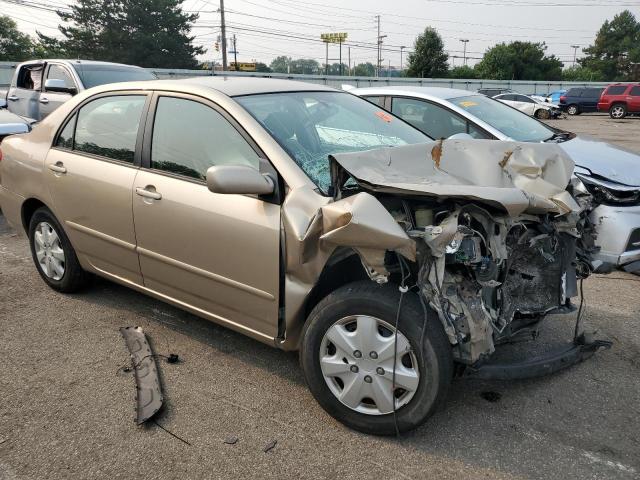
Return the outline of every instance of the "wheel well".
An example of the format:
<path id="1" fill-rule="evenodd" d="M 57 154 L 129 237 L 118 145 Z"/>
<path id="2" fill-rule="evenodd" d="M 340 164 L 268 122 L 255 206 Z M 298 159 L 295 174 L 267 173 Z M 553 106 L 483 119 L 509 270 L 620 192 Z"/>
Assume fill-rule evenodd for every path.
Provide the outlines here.
<path id="1" fill-rule="evenodd" d="M 614 101 L 616 102 L 612 102 L 611 106 L 610 104 L 610 109 L 614 107 L 614 106 L 621 105 L 625 106 L 625 109 L 627 105 L 626 102 L 620 101 Z"/>
<path id="2" fill-rule="evenodd" d="M 34 198 L 30 198 L 23 203 L 21 211 L 22 222 L 25 232 L 28 232 L 29 225 L 31 218 L 36 210 L 42 207 L 47 207 L 44 203 L 39 200 Z"/>
<path id="3" fill-rule="evenodd" d="M 305 318 L 307 318 L 315 306 L 325 297 L 335 290 L 348 283 L 369 278 L 363 266 L 359 256 L 351 249 L 337 249 L 327 262 L 316 284 L 307 297 L 305 308 Z"/>

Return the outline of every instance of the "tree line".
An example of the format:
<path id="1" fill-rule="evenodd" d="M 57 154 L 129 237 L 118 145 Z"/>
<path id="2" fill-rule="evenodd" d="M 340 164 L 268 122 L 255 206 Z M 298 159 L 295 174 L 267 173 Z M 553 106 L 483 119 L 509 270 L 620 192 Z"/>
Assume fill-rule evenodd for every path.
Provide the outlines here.
<path id="1" fill-rule="evenodd" d="M 195 46 L 191 28 L 199 15 L 186 13 L 181 8 L 183 0 L 79 0 L 67 10 L 57 12 L 62 22 L 58 28 L 62 35 L 60 39 L 37 33 L 37 38 L 21 33 L 12 18 L 0 15 L 0 61 L 20 61 L 32 58 L 59 57 L 109 61 L 161 68 L 196 68 L 200 66 L 196 56 L 206 53 L 203 47 Z M 408 55 L 406 71 L 382 69 L 381 76 L 401 76 L 431 78 L 451 78 L 513 80 L 546 80 L 607 81 L 633 79 L 640 67 L 640 23 L 628 9 L 603 22 L 591 46 L 583 49 L 583 55 L 576 64 L 563 69 L 563 63 L 554 55 L 548 55 L 546 43 L 517 41 L 499 43 L 487 50 L 480 61 L 473 67 L 465 65 L 450 69 L 442 38 L 435 28 L 428 27 L 415 39 L 413 51 Z M 374 76 L 377 68 L 370 62 L 360 63 L 351 69 L 345 64 L 324 65 L 314 59 L 279 56 L 268 65 L 258 62 L 256 66 L 257 71 L 287 73 Z"/>

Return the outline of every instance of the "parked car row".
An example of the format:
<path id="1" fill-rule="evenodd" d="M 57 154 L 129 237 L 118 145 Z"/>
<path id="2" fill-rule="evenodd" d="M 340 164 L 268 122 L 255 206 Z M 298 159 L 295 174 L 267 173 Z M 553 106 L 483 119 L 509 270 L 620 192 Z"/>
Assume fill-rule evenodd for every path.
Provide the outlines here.
<path id="1" fill-rule="evenodd" d="M 78 92 L 32 127 L 31 133 L 8 136 L 0 145 L 0 205 L 10 225 L 28 236 L 35 268 L 47 286 L 64 293 L 84 288 L 89 274 L 102 276 L 282 349 L 299 351 L 302 369 L 311 392 L 324 409 L 347 426 L 372 434 L 392 434 L 418 427 L 444 402 L 455 369 L 482 372 L 489 378 L 531 377 L 565 368 L 594 353 L 602 345 L 578 334 L 565 351 L 528 360 L 512 369 L 490 363 L 497 345 L 535 328 L 547 314 L 573 312 L 571 301 L 578 293 L 578 281 L 608 266 L 640 262 L 640 181 L 629 166 L 639 159 L 621 149 L 547 126 L 506 103 L 463 90 L 393 87 L 340 91 L 319 85 L 271 79 L 209 77 L 176 81 L 152 81 L 109 84 Z"/>

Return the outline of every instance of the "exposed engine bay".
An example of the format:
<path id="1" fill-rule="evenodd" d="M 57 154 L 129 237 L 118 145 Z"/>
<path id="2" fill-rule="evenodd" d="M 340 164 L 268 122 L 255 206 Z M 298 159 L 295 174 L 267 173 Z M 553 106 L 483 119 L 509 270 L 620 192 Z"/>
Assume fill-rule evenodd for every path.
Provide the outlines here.
<path id="1" fill-rule="evenodd" d="M 588 218 L 593 198 L 582 190 L 573 188 L 573 162 L 554 145 L 527 145 L 514 142 L 488 142 L 463 140 L 439 142 L 433 144 L 336 155 L 332 159 L 333 192 L 336 202 L 325 207 L 322 239 L 344 245 L 335 235 L 365 223 L 354 205 L 363 201 L 356 197 L 371 196 L 384 206 L 409 242 L 388 243 L 385 252 L 378 252 L 368 243 L 351 242 L 373 281 L 387 282 L 394 273 L 398 254 L 408 259 L 415 288 L 438 315 L 452 345 L 456 361 L 470 365 L 477 364 L 492 354 L 496 344 L 515 333 L 517 324 L 537 321 L 549 313 L 574 311 L 570 299 L 577 295 L 577 281 L 587 277 L 594 268 L 591 257 L 596 250 L 594 229 Z"/>

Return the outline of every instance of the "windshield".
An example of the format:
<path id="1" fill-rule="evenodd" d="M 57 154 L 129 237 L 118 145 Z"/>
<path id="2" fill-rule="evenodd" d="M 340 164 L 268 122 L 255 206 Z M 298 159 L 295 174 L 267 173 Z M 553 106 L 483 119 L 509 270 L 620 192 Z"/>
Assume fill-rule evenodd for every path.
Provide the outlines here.
<path id="1" fill-rule="evenodd" d="M 554 135 L 555 131 L 545 125 L 537 120 L 499 101 L 480 95 L 469 96 L 450 99 L 451 102 L 483 121 L 495 128 L 505 135 L 517 141 L 528 142 L 540 142 L 548 140 Z"/>
<path id="2" fill-rule="evenodd" d="M 103 65 L 95 64 L 73 64 L 83 84 L 86 89 L 104 84 L 133 81 L 154 80 L 158 78 L 152 73 L 139 67 L 120 65 L 113 65 L 107 64 Z"/>
<path id="3" fill-rule="evenodd" d="M 234 98 L 258 120 L 271 135 L 289 154 L 319 188 L 326 194 L 331 184 L 328 156 L 335 153 L 360 151 L 389 146 L 395 146 L 428 142 L 432 140 L 413 127 L 368 101 L 346 93 L 336 92 L 290 92 L 244 96 Z"/>

